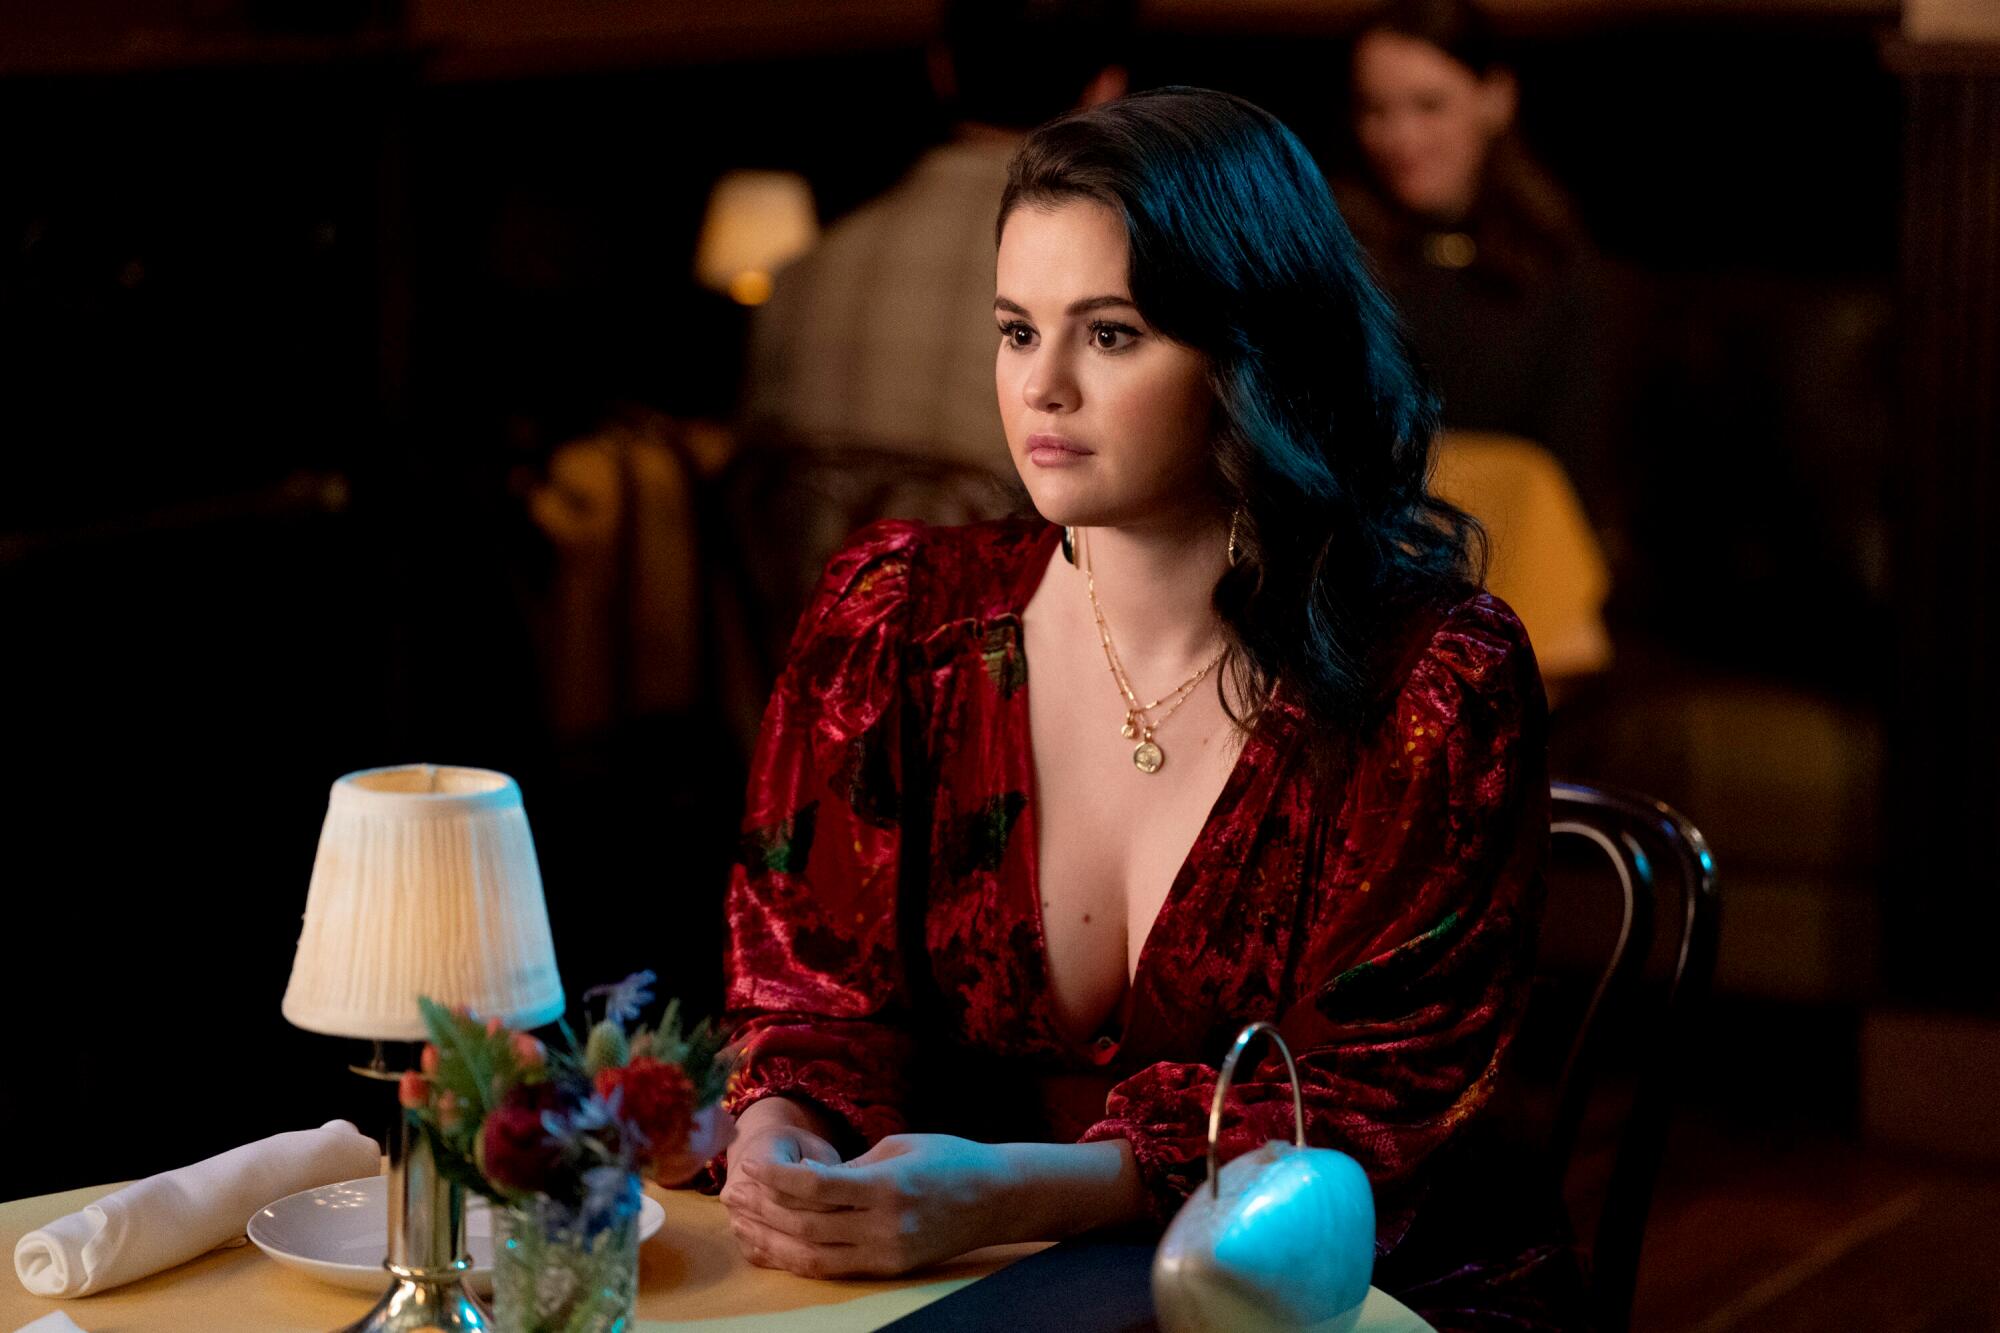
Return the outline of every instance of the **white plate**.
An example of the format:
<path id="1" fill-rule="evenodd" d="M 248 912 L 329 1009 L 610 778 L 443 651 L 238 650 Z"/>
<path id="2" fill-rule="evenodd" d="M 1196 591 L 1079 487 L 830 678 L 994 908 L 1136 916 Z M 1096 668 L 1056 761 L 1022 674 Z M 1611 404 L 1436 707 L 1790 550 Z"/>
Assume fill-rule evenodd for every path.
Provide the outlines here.
<path id="1" fill-rule="evenodd" d="M 247 1224 L 248 1238 L 276 1262 L 336 1284 L 370 1292 L 385 1290 L 390 1279 L 383 1267 L 387 1244 L 387 1177 L 377 1175 L 310 1189 L 285 1197 L 261 1209 Z M 468 1195 L 466 1202 L 466 1243 L 472 1267 L 468 1278 L 481 1293 L 490 1288 L 493 1248 L 491 1206 L 481 1197 Z M 665 1222 L 665 1209 L 654 1198 L 644 1196 L 637 1228 L 642 1242 L 657 1232 Z"/>

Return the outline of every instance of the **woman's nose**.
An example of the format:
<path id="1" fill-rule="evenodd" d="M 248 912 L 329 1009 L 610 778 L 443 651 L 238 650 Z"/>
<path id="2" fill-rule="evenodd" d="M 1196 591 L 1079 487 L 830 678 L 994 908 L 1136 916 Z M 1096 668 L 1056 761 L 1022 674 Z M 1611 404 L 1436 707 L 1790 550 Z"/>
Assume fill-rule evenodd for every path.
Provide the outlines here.
<path id="1" fill-rule="evenodd" d="M 1057 413 L 1075 410 L 1079 396 L 1075 379 L 1061 356 L 1046 354 L 1037 357 L 1023 383 L 1023 401 L 1034 411 Z"/>

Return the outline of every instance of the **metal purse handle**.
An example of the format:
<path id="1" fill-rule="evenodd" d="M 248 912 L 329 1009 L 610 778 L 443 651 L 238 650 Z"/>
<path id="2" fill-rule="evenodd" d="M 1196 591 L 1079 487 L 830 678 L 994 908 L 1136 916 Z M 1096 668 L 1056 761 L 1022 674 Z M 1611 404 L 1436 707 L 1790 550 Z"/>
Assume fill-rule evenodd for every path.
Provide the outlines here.
<path id="1" fill-rule="evenodd" d="M 1295 1117 L 1295 1145 L 1300 1148 L 1307 1147 L 1300 1078 L 1292 1054 L 1275 1025 L 1267 1021 L 1256 1021 L 1241 1030 L 1221 1067 L 1209 1115 L 1207 1157 L 1212 1197 L 1219 1200 L 1219 1144 L 1223 1108 L 1236 1066 L 1248 1044 L 1260 1032 L 1267 1034 L 1283 1056 L 1289 1073 Z"/>

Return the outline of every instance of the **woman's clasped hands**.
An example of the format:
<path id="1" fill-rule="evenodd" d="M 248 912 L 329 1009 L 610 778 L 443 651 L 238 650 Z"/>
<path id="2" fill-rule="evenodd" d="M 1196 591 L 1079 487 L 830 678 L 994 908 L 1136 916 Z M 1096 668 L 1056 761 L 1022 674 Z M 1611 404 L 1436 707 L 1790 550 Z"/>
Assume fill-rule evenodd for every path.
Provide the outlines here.
<path id="1" fill-rule="evenodd" d="M 1010 1179 L 1001 1147 L 938 1134 L 894 1135 L 847 1163 L 815 1128 L 806 1109 L 773 1097 L 748 1109 L 729 1155 L 728 1178 L 721 1195 L 738 1242 L 751 1263 L 813 1277 L 883 1276 L 906 1272 L 1007 1238 L 999 1218 Z"/>

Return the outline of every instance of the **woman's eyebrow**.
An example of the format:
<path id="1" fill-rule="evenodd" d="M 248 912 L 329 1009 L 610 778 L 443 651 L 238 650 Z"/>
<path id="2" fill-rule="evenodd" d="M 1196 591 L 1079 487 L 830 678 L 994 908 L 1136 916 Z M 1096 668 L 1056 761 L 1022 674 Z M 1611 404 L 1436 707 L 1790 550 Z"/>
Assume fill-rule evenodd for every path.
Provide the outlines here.
<path id="1" fill-rule="evenodd" d="M 1104 308 L 1121 307 L 1137 309 L 1136 305 L 1127 296 L 1106 294 L 1083 299 L 1070 304 L 1065 313 L 1073 316 Z M 996 309 L 1025 316 L 1030 313 L 1026 308 L 1003 296 L 998 296 L 994 304 Z"/>

